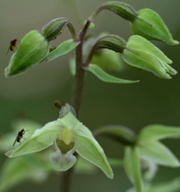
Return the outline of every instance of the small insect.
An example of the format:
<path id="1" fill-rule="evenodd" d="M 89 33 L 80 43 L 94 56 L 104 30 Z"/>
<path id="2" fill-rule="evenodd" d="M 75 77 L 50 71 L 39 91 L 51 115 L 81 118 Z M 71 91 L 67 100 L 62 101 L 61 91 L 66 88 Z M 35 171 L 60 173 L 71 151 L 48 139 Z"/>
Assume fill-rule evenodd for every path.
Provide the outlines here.
<path id="1" fill-rule="evenodd" d="M 20 143 L 21 138 L 22 138 L 26 131 L 27 131 L 29 130 L 24 131 L 26 130 L 23 129 L 19 131 L 13 144 L 12 147 L 14 146 L 16 142 L 19 142 Z"/>
<path id="2" fill-rule="evenodd" d="M 7 53 L 8 55 L 9 50 L 14 51 L 15 48 L 17 44 L 17 38 L 13 39 L 10 43 L 10 45 L 8 49 Z"/>

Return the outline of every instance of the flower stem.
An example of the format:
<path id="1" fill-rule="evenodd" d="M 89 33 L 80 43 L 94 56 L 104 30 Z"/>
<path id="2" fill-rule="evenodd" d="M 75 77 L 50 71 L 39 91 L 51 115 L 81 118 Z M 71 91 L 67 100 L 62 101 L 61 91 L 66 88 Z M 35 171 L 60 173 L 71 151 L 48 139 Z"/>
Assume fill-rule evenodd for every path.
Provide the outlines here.
<path id="1" fill-rule="evenodd" d="M 73 90 L 72 97 L 72 105 L 74 108 L 76 112 L 77 118 L 79 118 L 79 115 L 82 98 L 83 88 L 84 82 L 85 70 L 82 68 L 83 64 L 83 44 L 86 33 L 89 26 L 91 22 L 88 20 L 82 31 L 79 34 L 78 39 L 80 42 L 80 43 L 76 48 L 76 72 L 74 80 Z M 59 192 L 70 192 L 71 190 L 71 182 L 73 171 L 73 167 L 62 174 L 61 185 L 60 189 L 62 190 Z"/>
<path id="2" fill-rule="evenodd" d="M 84 29 L 80 32 L 79 37 L 80 44 L 77 46 L 76 51 L 76 73 L 74 81 L 73 91 L 72 98 L 72 105 L 74 108 L 76 112 L 77 116 L 78 119 L 79 115 L 80 109 L 82 99 L 82 95 L 83 89 L 84 80 L 85 70 L 82 68 L 83 64 L 83 51 L 82 49 L 84 40 L 86 33 L 87 30 L 91 22 L 90 23 L 89 19 L 84 27 Z"/>

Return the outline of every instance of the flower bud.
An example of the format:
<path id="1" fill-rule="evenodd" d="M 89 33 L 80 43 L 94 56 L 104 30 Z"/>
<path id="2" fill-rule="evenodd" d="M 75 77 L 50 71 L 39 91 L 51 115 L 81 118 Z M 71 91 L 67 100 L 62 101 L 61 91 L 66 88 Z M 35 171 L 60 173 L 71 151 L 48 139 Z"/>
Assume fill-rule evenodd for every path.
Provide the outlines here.
<path id="1" fill-rule="evenodd" d="M 169 64 L 173 63 L 170 59 L 165 56 L 165 54 L 154 45 L 144 38 L 140 36 L 136 35 L 132 35 L 129 39 L 126 45 L 126 49 L 124 49 L 122 56 L 123 60 L 129 65 L 137 68 L 152 72 L 153 73 L 159 77 L 169 79 L 172 77 L 168 74 L 174 75 L 178 72 L 167 64 Z"/>
<path id="2" fill-rule="evenodd" d="M 137 12 L 137 18 L 132 22 L 131 27 L 134 34 L 140 35 L 150 40 L 158 40 L 164 42 L 169 45 L 175 45 L 179 44 L 179 42 L 174 40 L 172 36 L 167 27 L 161 18 L 155 11 L 148 9 L 143 9 Z"/>
<path id="3" fill-rule="evenodd" d="M 69 20 L 65 18 L 61 17 L 63 18 L 57 18 L 52 20 L 43 27 L 41 31 L 42 35 L 49 41 L 53 40 L 62 33 L 62 32 L 64 28 L 69 22 Z"/>
<path id="4" fill-rule="evenodd" d="M 117 53 L 111 50 L 105 49 L 102 50 L 94 54 L 93 58 L 91 62 L 92 63 L 97 65 L 103 69 L 104 71 L 111 72 L 109 71 L 119 72 L 123 70 L 124 68 L 123 60 L 122 59 L 119 53 Z"/>
<path id="5" fill-rule="evenodd" d="M 19 46 L 17 50 L 12 56 L 10 60 L 9 64 L 5 70 L 5 75 L 6 77 L 16 75 L 21 73 L 27 70 L 33 66 L 34 65 L 39 63 L 45 58 L 49 51 L 49 44 L 47 40 L 43 37 L 41 33 L 36 30 L 32 30 L 34 31 L 31 31 L 27 34 L 24 37 L 21 41 Z"/>

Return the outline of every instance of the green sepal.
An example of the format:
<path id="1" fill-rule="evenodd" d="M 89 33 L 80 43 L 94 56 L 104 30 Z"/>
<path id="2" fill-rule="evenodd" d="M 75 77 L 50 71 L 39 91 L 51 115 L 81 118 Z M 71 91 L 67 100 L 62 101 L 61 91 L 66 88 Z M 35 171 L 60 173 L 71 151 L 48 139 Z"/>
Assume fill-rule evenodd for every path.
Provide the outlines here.
<path id="1" fill-rule="evenodd" d="M 76 145 L 76 150 L 77 152 L 80 156 L 88 161 L 93 164 L 100 168 L 106 175 L 108 178 L 113 179 L 113 173 L 111 168 L 108 162 L 103 150 L 97 142 L 93 137 L 92 135 L 91 138 L 80 136 L 82 135 L 75 135 Z"/>
<path id="2" fill-rule="evenodd" d="M 145 141 L 145 142 L 148 141 L 155 141 L 167 138 L 179 138 L 180 136 L 180 127 L 170 126 L 160 125 L 156 125 L 156 124 L 154 125 L 150 125 L 143 128 L 139 134 L 138 140 L 142 142 Z"/>
<path id="3" fill-rule="evenodd" d="M 127 145 L 134 145 L 136 140 L 136 137 L 134 133 L 129 129 L 125 127 L 121 126 L 110 125 L 108 126 L 101 127 L 95 130 L 94 134 L 96 137 L 99 136 L 106 136 L 112 139 L 113 140 L 117 141 L 122 144 Z"/>
<path id="4" fill-rule="evenodd" d="M 23 138 L 27 138 L 29 136 L 37 129 L 42 127 L 41 124 L 38 123 L 30 120 L 22 119 L 20 120 L 16 120 L 12 122 L 12 131 L 2 135 L 0 138 L 0 152 L 3 152 L 8 150 L 12 147 L 13 143 L 15 140 L 17 136 L 17 134 L 20 130 L 24 129 L 25 131 L 25 136 L 24 134 Z M 15 144 L 15 146 L 17 145 L 19 144 Z"/>
<path id="5" fill-rule="evenodd" d="M 142 9 L 137 12 L 137 18 L 131 23 L 131 27 L 134 34 L 140 35 L 150 40 L 158 40 L 166 43 L 169 45 L 176 45 L 180 42 L 173 40 L 173 38 L 167 27 L 159 15 L 154 11 L 150 9 Z"/>
<path id="6" fill-rule="evenodd" d="M 41 151 L 46 148 L 53 144 L 54 140 L 58 137 L 58 135 L 64 127 L 59 118 L 57 121 L 55 121 L 48 123 L 43 127 L 41 129 L 37 129 L 34 133 L 23 141 L 19 146 L 12 150 L 5 153 L 9 158 L 14 157 L 22 155 L 36 152 Z"/>
<path id="7" fill-rule="evenodd" d="M 166 146 L 161 143 L 157 141 L 145 141 L 143 142 L 139 142 L 137 147 L 140 155 L 142 159 L 144 159 L 161 165 L 174 167 L 178 167 L 180 166 L 180 162 L 179 161 Z"/>
<path id="8" fill-rule="evenodd" d="M 96 140 L 89 129 L 85 126 L 83 124 L 79 124 L 79 125 L 74 127 L 74 137 L 76 149 L 76 152 L 83 158 L 100 168 L 106 175 L 108 177 L 112 179 L 113 177 L 113 173 L 111 168 L 108 162 L 105 154 L 103 149 L 102 148 Z M 74 118 L 76 117 L 72 117 L 72 119 Z"/>
<path id="9" fill-rule="evenodd" d="M 67 18 L 61 17 L 60 18 L 56 18 L 52 20 L 43 27 L 41 31 L 42 35 L 49 41 L 53 40 L 62 33 L 63 30 L 69 22 L 69 20 Z"/>
<path id="10" fill-rule="evenodd" d="M 5 76 L 7 77 L 17 75 L 25 71 L 26 71 L 36 64 L 40 63 L 46 56 L 48 54 L 49 50 L 49 44 L 47 40 L 43 37 L 41 33 L 36 30 L 32 30 L 34 31 L 31 31 L 23 37 L 17 50 L 12 56 L 10 60 L 9 64 L 5 70 Z"/>
<path id="11" fill-rule="evenodd" d="M 130 180 L 135 186 L 137 192 L 142 192 L 142 180 L 141 176 L 140 161 L 138 151 L 134 146 L 134 148 L 128 147 L 125 148 L 124 166 L 126 173 Z"/>
<path id="12" fill-rule="evenodd" d="M 136 83 L 140 81 L 136 80 L 127 80 L 115 77 L 105 72 L 105 71 L 95 64 L 89 64 L 88 67 L 85 68 L 85 70 L 89 71 L 95 75 L 96 77 L 102 81 L 109 83 L 113 83 L 124 84 Z"/>
<path id="13" fill-rule="evenodd" d="M 80 42 L 76 42 L 72 40 L 74 39 L 70 39 L 68 40 L 67 40 L 62 43 L 56 48 L 51 52 L 49 53 L 45 59 L 46 61 L 50 61 L 54 59 L 64 55 L 68 53 L 78 46 Z"/>
<path id="14" fill-rule="evenodd" d="M 154 45 L 144 38 L 140 36 L 136 35 L 134 35 L 129 38 L 127 43 L 122 55 L 123 60 L 128 64 L 134 67 L 149 71 L 153 73 L 157 76 L 163 78 L 169 79 L 172 77 L 168 74 L 174 75 L 178 72 L 167 64 L 168 63 L 172 63 L 172 61 L 168 58 Z"/>

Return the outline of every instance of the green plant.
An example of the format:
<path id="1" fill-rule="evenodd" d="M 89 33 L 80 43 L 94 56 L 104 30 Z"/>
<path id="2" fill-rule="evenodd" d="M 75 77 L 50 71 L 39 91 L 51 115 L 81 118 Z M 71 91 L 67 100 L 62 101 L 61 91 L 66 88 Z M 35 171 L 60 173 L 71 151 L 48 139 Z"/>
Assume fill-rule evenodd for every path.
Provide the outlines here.
<path id="1" fill-rule="evenodd" d="M 75 48 L 75 56 L 71 62 L 71 72 L 74 76 L 74 82 L 71 105 L 67 104 L 61 107 L 59 118 L 55 121 L 48 123 L 40 129 L 35 130 L 32 126 L 26 135 L 28 136 L 20 145 L 5 153 L 9 158 L 20 156 L 21 161 L 14 159 L 10 160 L 7 165 L 2 174 L 5 179 L 11 172 L 9 167 L 16 169 L 20 163 L 27 167 L 33 172 L 28 175 L 19 168 L 23 172 L 19 175 L 13 177 L 17 179 L 8 181 L 1 179 L 1 191 L 5 190 L 11 185 L 24 178 L 26 176 L 32 178 L 38 166 L 40 172 L 67 171 L 63 175 L 63 179 L 61 191 L 66 192 L 70 191 L 70 177 L 74 166 L 79 155 L 83 158 L 98 167 L 105 173 L 108 178 L 113 178 L 113 172 L 111 168 L 112 161 L 109 163 L 104 151 L 95 138 L 104 135 L 118 142 L 124 146 L 125 150 L 124 158 L 122 164 L 124 167 L 127 175 L 134 186 L 136 191 L 139 192 L 146 190 L 143 184 L 147 182 L 141 172 L 141 161 L 145 161 L 148 167 L 152 163 L 159 165 L 175 167 L 179 167 L 179 161 L 166 146 L 162 144 L 159 140 L 167 138 L 176 137 L 180 137 L 180 131 L 179 127 L 159 125 L 151 125 L 146 127 L 137 135 L 131 130 L 125 127 L 108 125 L 97 129 L 92 135 L 91 131 L 80 122 L 79 117 L 85 75 L 86 71 L 93 73 L 99 80 L 109 83 L 125 84 L 138 83 L 138 80 L 128 80 L 119 78 L 109 74 L 110 70 L 118 71 L 120 68 L 120 63 L 114 62 L 104 64 L 103 57 L 111 58 L 119 57 L 119 55 L 114 55 L 114 52 L 120 53 L 122 60 L 117 60 L 124 63 L 131 69 L 139 71 L 148 71 L 160 78 L 171 79 L 171 75 L 176 75 L 177 71 L 169 65 L 173 62 L 158 48 L 148 40 L 158 40 L 170 45 L 176 45 L 179 43 L 173 39 L 171 34 L 159 15 L 155 12 L 149 9 L 145 9 L 137 11 L 128 4 L 114 1 L 110 1 L 100 5 L 85 22 L 83 29 L 82 29 L 77 36 L 74 27 L 68 19 L 64 18 L 56 18 L 45 25 L 40 32 L 35 30 L 29 32 L 22 40 L 17 50 L 11 58 L 9 64 L 5 70 L 5 76 L 9 77 L 23 73 L 33 66 L 45 61 L 50 61 L 66 54 Z M 99 13 L 104 10 L 108 10 L 129 21 L 134 34 L 126 42 L 122 37 L 112 34 L 101 34 L 98 38 L 89 37 L 87 33 L 90 28 L 94 27 L 93 23 Z M 58 37 L 66 26 L 67 26 L 73 38 L 65 41 L 57 47 L 50 51 L 50 42 Z M 5 142 L 13 139 L 7 135 L 5 140 L 1 140 L 3 146 L 6 146 Z M 41 151 L 38 155 L 22 156 L 23 155 Z M 148 191 L 151 187 L 147 184 Z M 53 147 L 53 153 L 50 147 Z M 49 155 L 49 161 L 46 160 Z"/>

